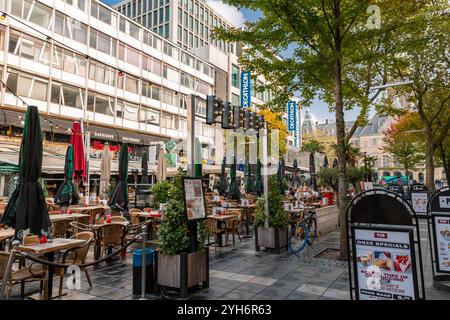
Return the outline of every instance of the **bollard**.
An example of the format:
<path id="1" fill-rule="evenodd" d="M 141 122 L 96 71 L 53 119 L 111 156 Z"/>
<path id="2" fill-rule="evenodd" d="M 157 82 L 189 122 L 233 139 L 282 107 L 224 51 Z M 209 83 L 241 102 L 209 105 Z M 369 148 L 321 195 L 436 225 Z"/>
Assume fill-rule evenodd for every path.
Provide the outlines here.
<path id="1" fill-rule="evenodd" d="M 16 240 L 12 242 L 13 249 L 11 251 L 7 266 L 4 274 L 2 280 L 3 278 L 2 284 L 0 290 L 0 300 L 4 300 L 4 296 L 6 288 L 10 274 L 12 266 L 14 262 L 16 253 L 17 253 L 17 247 L 19 246 L 20 242 Z"/>
<path id="2" fill-rule="evenodd" d="M 147 300 L 145 291 L 146 287 L 146 227 L 143 228 L 142 237 L 142 266 L 141 285 L 141 296 L 140 300 Z"/>

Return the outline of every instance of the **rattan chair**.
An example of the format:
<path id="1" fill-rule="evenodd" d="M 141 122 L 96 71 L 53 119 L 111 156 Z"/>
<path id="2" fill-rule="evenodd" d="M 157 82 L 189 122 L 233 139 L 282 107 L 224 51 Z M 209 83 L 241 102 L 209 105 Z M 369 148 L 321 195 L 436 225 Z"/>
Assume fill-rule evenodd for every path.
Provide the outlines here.
<path id="1" fill-rule="evenodd" d="M 52 222 L 52 238 L 65 238 L 70 224 L 70 220 L 57 220 Z"/>
<path id="2" fill-rule="evenodd" d="M 227 214 L 235 216 L 233 217 L 235 218 L 226 220 L 226 224 L 225 231 L 226 241 L 228 240 L 230 232 L 232 235 L 233 246 L 235 243 L 235 234 L 237 234 L 240 242 L 242 240 L 238 231 L 238 226 L 241 224 L 242 210 L 234 209 L 229 209 L 227 213 Z"/>
<path id="3" fill-rule="evenodd" d="M 217 251 L 217 247 L 218 237 L 221 236 L 226 233 L 226 230 L 227 229 L 218 227 L 218 221 L 212 218 L 208 218 L 207 220 L 208 224 L 209 236 L 213 236 L 214 242 L 214 246 L 215 252 Z M 227 246 L 227 236 L 225 239 L 225 243 Z M 210 244 L 210 243 L 211 242 L 207 243 Z"/>
<path id="4" fill-rule="evenodd" d="M 25 287 L 26 282 L 40 281 L 40 292 L 47 281 L 47 272 L 45 267 L 41 266 L 34 266 L 33 263 L 26 267 L 24 258 L 17 254 L 14 261 L 18 263 L 18 268 L 11 271 L 8 279 L 3 279 L 8 263 L 10 255 L 10 252 L 1 251 L 0 254 L 0 278 L 1 282 L 7 281 L 6 294 L 6 299 L 10 299 L 11 290 L 15 285 L 20 284 L 21 286 L 21 298 L 24 299 Z"/>
<path id="5" fill-rule="evenodd" d="M 121 224 L 105 224 L 100 226 L 97 233 L 98 234 L 97 245 L 100 246 L 100 258 L 102 257 L 103 251 L 107 250 L 107 249 L 116 247 L 120 247 L 124 244 L 124 240 L 126 235 L 126 227 Z"/>
<path id="6" fill-rule="evenodd" d="M 125 217 L 119 216 L 111 216 L 110 218 L 111 222 L 126 222 L 128 221 Z"/>
<path id="7" fill-rule="evenodd" d="M 106 209 L 104 208 L 96 208 L 90 211 L 90 222 L 88 223 L 92 224 L 97 223 L 96 220 L 105 215 Z"/>
<path id="8" fill-rule="evenodd" d="M 75 239 L 84 240 L 86 241 L 82 246 L 68 250 L 64 254 L 62 260 L 62 264 L 71 264 L 75 265 L 84 264 L 89 250 L 90 246 L 94 239 L 94 233 L 89 231 L 84 231 L 76 234 L 71 238 Z M 59 298 L 62 294 L 63 283 L 64 277 L 67 269 L 58 267 L 54 269 L 54 274 L 60 276 L 59 291 Z M 84 271 L 90 287 L 93 287 L 92 282 L 88 272 L 87 268 L 81 268 L 82 271 Z"/>

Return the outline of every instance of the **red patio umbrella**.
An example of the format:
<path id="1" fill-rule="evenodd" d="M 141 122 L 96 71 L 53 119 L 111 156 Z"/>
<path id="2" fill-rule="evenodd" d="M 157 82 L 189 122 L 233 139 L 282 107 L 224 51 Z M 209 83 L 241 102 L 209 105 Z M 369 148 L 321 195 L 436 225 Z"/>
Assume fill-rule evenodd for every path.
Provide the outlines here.
<path id="1" fill-rule="evenodd" d="M 82 181 L 84 181 L 86 177 L 86 165 L 83 140 L 80 122 L 74 122 L 71 131 L 70 143 L 73 147 L 73 176 L 76 180 L 78 184 Z"/>

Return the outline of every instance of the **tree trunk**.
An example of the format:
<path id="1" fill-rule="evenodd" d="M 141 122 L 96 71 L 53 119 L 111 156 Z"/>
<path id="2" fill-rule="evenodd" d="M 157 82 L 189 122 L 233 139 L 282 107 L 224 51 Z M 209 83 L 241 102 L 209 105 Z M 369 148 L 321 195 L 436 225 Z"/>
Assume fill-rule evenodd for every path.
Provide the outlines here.
<path id="1" fill-rule="evenodd" d="M 446 176 L 447 184 L 450 184 L 450 166 L 449 159 L 447 159 L 445 150 L 442 143 L 439 146 L 439 152 L 443 168 L 444 168 L 445 176 Z"/>
<path id="2" fill-rule="evenodd" d="M 425 126 L 426 142 L 426 163 L 425 167 L 426 175 L 426 184 L 429 190 L 432 192 L 435 190 L 434 166 L 434 150 L 435 150 L 432 136 L 431 127 Z"/>

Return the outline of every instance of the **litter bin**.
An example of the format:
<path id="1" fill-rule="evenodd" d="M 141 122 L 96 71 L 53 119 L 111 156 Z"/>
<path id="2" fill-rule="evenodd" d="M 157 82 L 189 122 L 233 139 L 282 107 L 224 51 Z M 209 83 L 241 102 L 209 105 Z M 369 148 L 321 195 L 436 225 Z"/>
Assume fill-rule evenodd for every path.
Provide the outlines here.
<path id="1" fill-rule="evenodd" d="M 133 252 L 133 295 L 141 295 L 142 271 L 142 249 L 138 249 Z M 145 292 L 146 294 L 153 293 L 154 282 L 153 277 L 153 264 L 154 250 L 147 248 L 145 252 L 146 254 L 146 271 Z"/>

